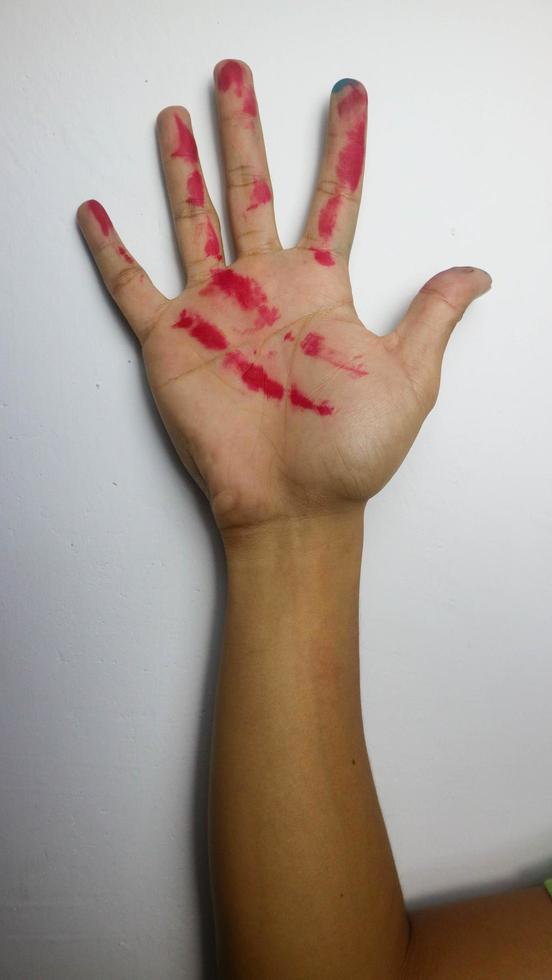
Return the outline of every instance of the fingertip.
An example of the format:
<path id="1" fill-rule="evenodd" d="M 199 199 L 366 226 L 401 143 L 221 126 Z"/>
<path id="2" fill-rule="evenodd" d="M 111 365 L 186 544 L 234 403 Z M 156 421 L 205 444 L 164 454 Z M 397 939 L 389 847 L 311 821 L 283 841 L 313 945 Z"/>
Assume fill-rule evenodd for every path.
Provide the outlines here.
<path id="1" fill-rule="evenodd" d="M 488 291 L 492 286 L 493 281 L 492 278 L 488 272 L 482 268 L 469 266 L 461 266 L 457 267 L 453 267 L 451 271 L 458 272 L 468 275 L 475 273 L 485 277 L 486 281 L 482 292 Z"/>
<path id="2" fill-rule="evenodd" d="M 488 271 L 481 269 L 479 269 L 480 272 L 487 277 L 489 283 L 488 288 L 492 288 L 493 281 L 492 277 L 488 272 Z"/>
<path id="3" fill-rule="evenodd" d="M 191 120 L 189 112 L 183 105 L 171 105 L 165 107 L 157 114 L 156 121 L 156 128 L 158 129 L 173 121 L 175 116 L 181 118 L 189 127 L 191 124 Z"/>
<path id="4" fill-rule="evenodd" d="M 339 80 L 335 83 L 331 90 L 331 94 L 338 94 L 348 87 L 362 91 L 367 97 L 367 91 L 361 80 L 346 77 Z"/>
<path id="5" fill-rule="evenodd" d="M 78 207 L 76 211 L 76 220 L 80 228 L 83 225 L 88 208 L 89 201 L 83 201 Z"/>
<path id="6" fill-rule="evenodd" d="M 245 73 L 248 81 L 252 81 L 252 71 L 247 63 L 239 59 L 223 59 L 214 66 L 213 75 L 216 86 L 218 90 L 223 92 L 227 91 L 233 86 L 239 89 L 243 83 Z"/>
<path id="7" fill-rule="evenodd" d="M 101 203 L 95 199 L 88 199 L 82 203 L 78 208 L 76 214 L 77 221 L 79 226 L 87 236 L 100 232 L 102 237 L 107 237 L 114 226 L 107 212 Z"/>
<path id="8" fill-rule="evenodd" d="M 352 119 L 363 119 L 366 115 L 368 100 L 368 94 L 364 85 L 358 80 L 350 78 L 344 78 L 335 83 L 331 91 L 330 100 L 337 117 L 342 118 L 344 122 L 348 122 Z"/>

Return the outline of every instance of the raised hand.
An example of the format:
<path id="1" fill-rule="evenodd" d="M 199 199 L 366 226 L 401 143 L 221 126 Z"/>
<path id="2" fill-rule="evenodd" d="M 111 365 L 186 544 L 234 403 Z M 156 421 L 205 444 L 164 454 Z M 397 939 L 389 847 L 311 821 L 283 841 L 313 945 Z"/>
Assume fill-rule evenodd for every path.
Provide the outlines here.
<path id="1" fill-rule="evenodd" d="M 158 116 L 158 133 L 178 244 L 187 275 L 187 289 L 172 301 L 159 292 L 123 244 L 101 204 L 89 200 L 78 209 L 78 220 L 108 289 L 142 345 L 147 374 L 157 406 L 180 457 L 209 498 L 220 530 L 258 525 L 284 518 L 342 511 L 376 494 L 398 468 L 437 397 L 443 353 L 451 332 L 472 300 L 490 288 L 491 279 L 483 270 L 461 267 L 440 272 L 424 285 L 395 329 L 382 338 L 363 327 L 354 309 L 347 265 L 360 202 L 367 118 L 367 94 L 360 82 L 344 78 L 332 90 L 326 143 L 319 179 L 303 236 L 295 248 L 282 249 L 275 225 L 272 190 L 251 73 L 245 63 L 225 60 L 214 68 L 231 226 L 237 257 L 231 267 L 224 263 L 219 221 L 207 192 L 188 113 L 181 107 L 166 108 Z"/>

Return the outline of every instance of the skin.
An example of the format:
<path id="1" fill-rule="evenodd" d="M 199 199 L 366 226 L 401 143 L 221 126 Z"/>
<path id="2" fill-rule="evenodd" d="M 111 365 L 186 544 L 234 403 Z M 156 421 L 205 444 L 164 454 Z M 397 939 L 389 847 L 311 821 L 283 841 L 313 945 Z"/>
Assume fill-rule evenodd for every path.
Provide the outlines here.
<path id="1" fill-rule="evenodd" d="M 241 277 L 241 298 L 216 285 L 227 281 L 218 219 L 205 186 L 188 111 L 176 105 L 160 112 L 157 129 L 177 240 L 188 282 L 181 296 L 169 300 L 156 289 L 96 204 L 82 204 L 77 219 L 108 289 L 140 342 L 151 391 L 182 462 L 207 496 L 224 543 L 228 572 L 228 597 L 212 746 L 209 843 L 219 962 L 222 976 L 246 980 L 471 978 L 545 978 L 552 962 L 551 908 L 544 889 L 538 888 L 407 914 L 366 751 L 361 713 L 358 652 L 358 599 L 365 506 L 397 470 L 438 396 L 442 358 L 452 331 L 472 301 L 491 287 L 489 274 L 473 267 L 446 269 L 425 282 L 392 332 L 382 337 L 365 328 L 354 308 L 347 266 L 360 200 L 368 96 L 359 81 L 340 82 L 330 99 L 326 146 L 303 237 L 293 248 L 283 249 L 275 225 L 272 191 L 251 72 L 243 62 L 222 62 L 214 69 L 231 229 L 236 255 L 230 271 Z"/>

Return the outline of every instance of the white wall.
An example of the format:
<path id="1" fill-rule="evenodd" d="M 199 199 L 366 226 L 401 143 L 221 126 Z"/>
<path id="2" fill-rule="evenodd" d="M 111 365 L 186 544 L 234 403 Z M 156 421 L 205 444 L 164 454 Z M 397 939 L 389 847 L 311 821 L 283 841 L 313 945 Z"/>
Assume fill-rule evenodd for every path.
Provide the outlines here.
<path id="1" fill-rule="evenodd" d="M 283 241 L 291 245 L 300 231 L 316 169 L 329 89 L 343 75 L 362 78 L 370 96 L 366 186 L 351 269 L 358 310 L 377 333 L 390 330 L 427 277 L 456 263 L 488 268 L 495 286 L 467 312 L 447 351 L 440 400 L 398 475 L 368 507 L 362 618 L 362 669 L 366 732 L 381 800 L 409 906 L 541 881 L 552 870 L 551 579 L 552 535 L 550 246 L 552 217 L 550 108 L 552 7 L 544 0 L 465 0 L 461 5 L 434 0 L 242 3 L 108 0 L 21 0 L 3 5 L 2 14 L 2 341 L 4 632 L 0 716 L 2 841 L 0 975 L 5 980 L 171 980 L 214 976 L 205 848 L 206 765 L 224 590 L 222 554 L 205 505 L 180 468 L 148 396 L 136 344 L 101 288 L 74 221 L 76 205 L 90 196 L 102 199 L 130 247 L 163 290 L 174 295 L 181 285 L 153 133 L 156 114 L 165 105 L 181 101 L 192 114 L 213 198 L 222 203 L 211 89 L 211 68 L 220 57 L 242 57 L 255 71 Z"/>

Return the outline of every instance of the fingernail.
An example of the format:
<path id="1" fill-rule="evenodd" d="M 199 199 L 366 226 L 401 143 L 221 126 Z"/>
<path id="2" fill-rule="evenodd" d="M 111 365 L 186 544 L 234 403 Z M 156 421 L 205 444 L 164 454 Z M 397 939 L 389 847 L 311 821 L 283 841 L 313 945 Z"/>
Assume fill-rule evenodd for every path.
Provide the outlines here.
<path id="1" fill-rule="evenodd" d="M 334 84 L 331 92 L 335 94 L 340 92 L 344 88 L 349 85 L 356 85 L 357 83 L 355 79 L 347 78 L 342 78 Z"/>
<path id="2" fill-rule="evenodd" d="M 456 268 L 457 271 L 465 273 L 471 273 L 475 271 L 479 271 L 488 277 L 492 284 L 492 278 L 489 273 L 485 270 L 478 267 L 465 266 L 461 266 Z"/>

